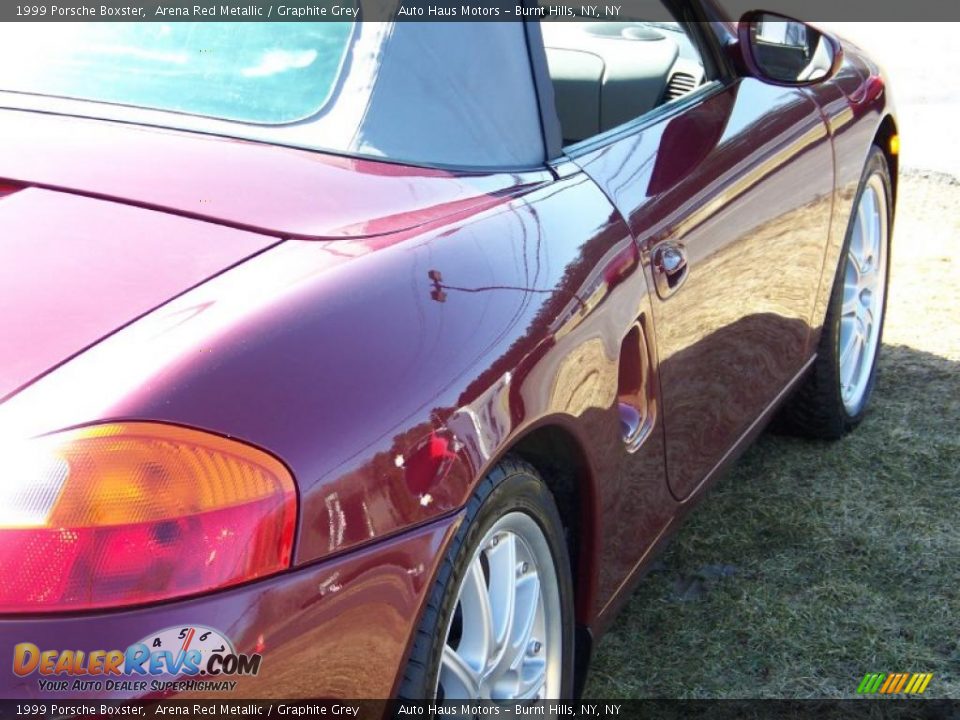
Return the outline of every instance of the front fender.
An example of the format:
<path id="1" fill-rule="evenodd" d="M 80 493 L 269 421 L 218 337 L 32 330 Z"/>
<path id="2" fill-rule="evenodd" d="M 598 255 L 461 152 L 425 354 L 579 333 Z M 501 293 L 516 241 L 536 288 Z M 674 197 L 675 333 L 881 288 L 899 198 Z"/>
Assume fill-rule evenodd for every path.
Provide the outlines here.
<path id="1" fill-rule="evenodd" d="M 634 242 L 603 194 L 581 174 L 491 202 L 486 208 L 395 235 L 333 242 L 287 241 L 175 299 L 73 359 L 3 405 L 5 422 L 43 432 L 80 424 L 121 419 L 164 421 L 212 430 L 266 448 L 291 467 L 299 486 L 300 518 L 294 563 L 303 564 L 383 538 L 456 511 L 466 503 L 479 476 L 524 431 L 552 416 L 562 416 L 587 445 L 599 426 L 616 438 L 616 375 L 620 339 L 648 300 Z"/>

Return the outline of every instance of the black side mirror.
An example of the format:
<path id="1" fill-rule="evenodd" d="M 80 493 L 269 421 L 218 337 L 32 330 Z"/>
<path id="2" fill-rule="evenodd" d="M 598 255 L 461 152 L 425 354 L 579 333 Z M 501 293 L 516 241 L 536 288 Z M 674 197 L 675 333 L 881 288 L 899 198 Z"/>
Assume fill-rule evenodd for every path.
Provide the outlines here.
<path id="1" fill-rule="evenodd" d="M 772 12 L 762 11 L 751 11 L 744 15 L 738 26 L 739 43 L 746 68 L 752 75 L 773 83 L 785 85 L 810 85 L 827 79 L 835 73 L 842 60 L 842 48 L 834 38 L 809 25 Z"/>

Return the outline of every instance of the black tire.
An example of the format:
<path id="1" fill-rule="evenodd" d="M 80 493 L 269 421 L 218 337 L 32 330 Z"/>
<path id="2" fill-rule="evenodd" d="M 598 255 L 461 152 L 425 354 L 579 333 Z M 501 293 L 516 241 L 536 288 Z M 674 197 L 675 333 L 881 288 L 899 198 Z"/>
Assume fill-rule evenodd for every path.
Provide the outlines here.
<path id="1" fill-rule="evenodd" d="M 398 692 L 399 699 L 414 700 L 434 699 L 446 631 L 457 604 L 457 593 L 466 570 L 486 532 L 503 516 L 516 511 L 529 515 L 537 524 L 548 542 L 557 574 L 562 620 L 562 697 L 569 698 L 573 693 L 574 626 L 572 578 L 562 522 L 552 495 L 534 468 L 519 459 L 507 457 L 494 467 L 479 485 L 467 505 L 465 518 L 451 542 L 436 577 L 413 641 L 412 647 Z"/>
<path id="2" fill-rule="evenodd" d="M 887 221 L 886 245 L 885 286 L 889 290 L 890 246 L 893 215 L 893 199 L 888 164 L 882 151 L 874 145 L 868 155 L 855 199 L 836 273 L 815 361 L 808 376 L 782 410 L 778 419 L 778 428 L 801 436 L 832 440 L 841 438 L 861 422 L 867 411 L 876 380 L 876 368 L 882 347 L 882 334 L 889 292 L 884 292 L 877 350 L 870 368 L 870 374 L 861 406 L 855 414 L 848 412 L 841 394 L 839 359 L 840 322 L 843 299 L 843 281 L 855 219 L 855 213 L 869 179 L 875 174 L 880 176 L 886 197 Z"/>

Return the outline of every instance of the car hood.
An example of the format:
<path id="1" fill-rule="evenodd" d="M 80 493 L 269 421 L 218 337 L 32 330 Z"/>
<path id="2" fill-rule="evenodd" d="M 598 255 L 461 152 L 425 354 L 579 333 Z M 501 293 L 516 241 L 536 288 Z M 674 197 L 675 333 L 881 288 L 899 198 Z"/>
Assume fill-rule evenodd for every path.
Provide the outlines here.
<path id="1" fill-rule="evenodd" d="M 123 204 L 37 188 L 27 188 L 0 198 L 0 401 L 60 363 L 128 323 L 214 275 L 279 242 L 276 238 Z"/>
<path id="2" fill-rule="evenodd" d="M 348 158 L 301 149 L 125 123 L 0 108 L 0 177 L 27 184 L 116 200 L 285 238 L 322 239 L 368 237 L 409 229 L 451 214 L 493 203 L 523 187 L 547 181 L 551 176 L 545 168 L 522 173 L 464 173 Z"/>

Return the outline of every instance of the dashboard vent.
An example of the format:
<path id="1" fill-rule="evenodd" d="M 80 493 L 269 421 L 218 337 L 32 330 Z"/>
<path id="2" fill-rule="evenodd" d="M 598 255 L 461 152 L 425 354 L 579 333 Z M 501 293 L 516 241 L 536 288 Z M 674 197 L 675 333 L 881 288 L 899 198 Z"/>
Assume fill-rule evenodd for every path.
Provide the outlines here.
<path id="1" fill-rule="evenodd" d="M 666 101 L 672 101 L 688 93 L 693 90 L 696 84 L 696 80 L 694 76 L 683 72 L 676 72 L 671 77 L 668 84 L 666 92 Z"/>

